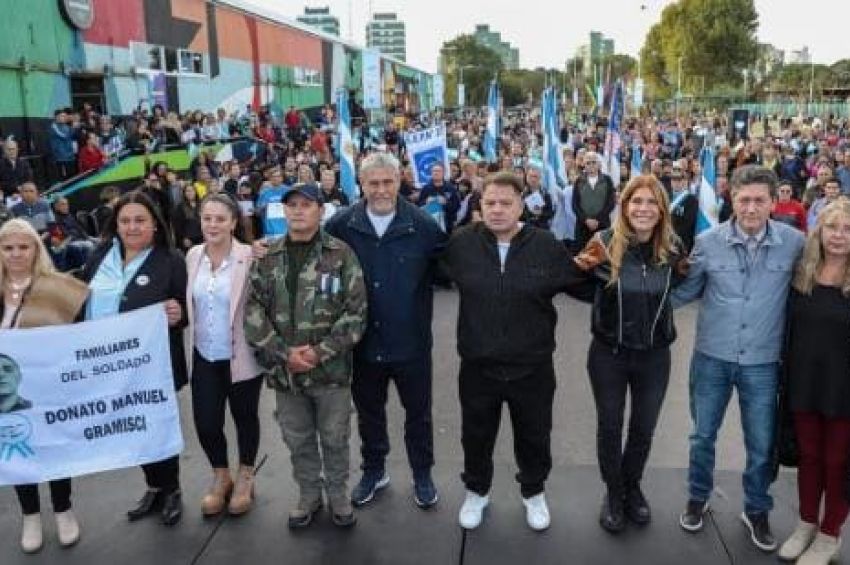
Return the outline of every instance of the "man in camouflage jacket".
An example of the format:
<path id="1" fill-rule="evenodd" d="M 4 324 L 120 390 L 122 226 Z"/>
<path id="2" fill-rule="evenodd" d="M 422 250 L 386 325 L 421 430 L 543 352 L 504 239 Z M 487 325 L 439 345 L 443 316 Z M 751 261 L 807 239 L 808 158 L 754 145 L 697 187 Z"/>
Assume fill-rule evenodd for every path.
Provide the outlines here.
<path id="1" fill-rule="evenodd" d="M 290 449 L 294 478 L 300 489 L 299 503 L 290 513 L 289 526 L 295 528 L 308 526 L 322 505 L 322 487 L 326 490 L 334 524 L 351 527 L 355 521 L 346 486 L 348 476 L 351 399 L 352 349 L 362 336 L 366 318 L 366 293 L 361 268 L 355 255 L 345 243 L 327 234 L 319 228 L 323 210 L 319 185 L 308 183 L 294 186 L 284 197 L 284 208 L 289 228 L 288 235 L 271 243 L 265 256 L 255 262 L 250 273 L 245 325 L 246 338 L 255 349 L 257 359 L 277 397 L 277 416 L 285 442 Z M 323 451 L 320 458 L 318 436 Z"/>

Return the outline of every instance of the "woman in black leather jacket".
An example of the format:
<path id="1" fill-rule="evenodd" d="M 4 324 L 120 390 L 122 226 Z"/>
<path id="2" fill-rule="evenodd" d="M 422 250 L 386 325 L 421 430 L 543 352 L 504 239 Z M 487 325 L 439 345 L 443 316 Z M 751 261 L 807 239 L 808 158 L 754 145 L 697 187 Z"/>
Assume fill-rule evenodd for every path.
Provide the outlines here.
<path id="1" fill-rule="evenodd" d="M 626 518 L 639 525 L 647 524 L 651 518 L 650 508 L 640 488 L 640 483 L 668 382 L 670 370 L 670 345 L 676 338 L 669 292 L 684 276 L 687 262 L 671 224 L 667 192 L 653 175 L 642 175 L 632 179 L 623 190 L 612 228 L 597 233 L 575 259 L 576 266 L 595 284 L 592 314 L 592 339 L 587 364 L 597 410 L 597 449 L 600 471 L 607 488 L 600 515 L 600 526 L 612 533 L 619 533 L 625 526 Z M 625 449 L 621 446 L 627 392 L 631 393 L 631 412 Z"/>

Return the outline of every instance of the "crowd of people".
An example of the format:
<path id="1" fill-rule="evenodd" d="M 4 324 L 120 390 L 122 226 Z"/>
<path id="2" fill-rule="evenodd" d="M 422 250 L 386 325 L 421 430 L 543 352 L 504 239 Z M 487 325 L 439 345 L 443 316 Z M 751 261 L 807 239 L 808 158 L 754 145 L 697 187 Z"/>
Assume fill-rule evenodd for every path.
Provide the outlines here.
<path id="1" fill-rule="evenodd" d="M 162 302 L 168 317 L 175 391 L 190 383 L 195 428 L 210 465 L 212 481 L 199 506 L 203 515 L 245 514 L 254 502 L 254 467 L 261 425 L 257 412 L 263 379 L 275 389 L 277 423 L 290 453 L 299 498 L 289 515 L 289 528 L 306 528 L 326 502 L 335 525 L 349 528 L 357 522 L 355 508 L 368 504 L 389 484 L 386 404 L 391 380 L 405 409 L 404 438 L 416 504 L 424 510 L 437 504 L 432 425 L 432 314 L 434 285 L 454 286 L 460 295 L 457 337 L 465 499 L 457 517 L 462 528 L 478 528 L 490 499 L 494 448 L 504 403 L 511 413 L 520 490 L 529 528 L 545 531 L 551 522 L 544 486 L 552 466 L 550 440 L 556 369 L 553 361 L 557 315 L 551 299 L 560 291 L 593 305 L 587 366 L 597 413 L 599 471 L 605 489 L 598 523 L 611 534 L 652 521 L 652 510 L 640 486 L 671 371 L 670 346 L 676 339 L 673 309 L 700 300 L 690 377 L 692 419 L 687 500 L 679 522 L 685 532 L 701 531 L 712 492 L 716 437 L 733 390 L 738 393 L 747 459 L 742 520 L 755 546 L 767 552 L 777 549 L 769 518 L 774 501 L 767 490 L 776 475 L 776 438 L 793 438 L 798 448 L 800 520 L 778 555 L 805 564 L 826 563 L 837 554 L 848 507 L 845 490 L 850 442 L 850 382 L 845 348 L 850 331 L 850 182 L 850 131 L 846 120 L 763 119 L 762 134 L 735 140 L 722 117 L 635 118 L 625 123 L 621 162 L 604 163 L 604 123 L 584 115 L 561 131 L 566 184 L 544 187 L 537 116 L 523 111 L 507 115 L 496 163 L 480 159 L 486 118 L 479 114 L 444 117 L 456 158 L 448 169 L 434 164 L 427 184 L 417 186 L 402 135 L 391 125 L 378 136 L 360 134 L 356 163 L 362 199 L 353 202 L 342 188 L 332 137 L 319 126 L 308 139 L 297 139 L 300 123 L 270 119 L 269 152 L 261 161 L 220 163 L 201 150 L 186 173 L 171 170 L 151 152 L 147 175 L 133 191 L 104 188 L 100 207 L 77 217 L 63 198 L 48 203 L 24 172 L 12 167 L 11 216 L 0 228 L 0 274 L 3 330 L 100 318 Z M 143 466 L 146 492 L 127 513 L 131 521 L 156 513 L 164 525 L 175 525 L 182 516 L 179 456 Z M 716 192 L 721 222 L 697 235 L 702 147 L 715 148 Z M 50 482 L 60 544 L 73 545 L 81 533 L 71 507 L 71 480 Z M 36 489 L 28 485 L 16 487 L 24 516 L 20 547 L 35 552 L 44 544 Z M 350 404 L 355 405 L 363 472 L 349 492 Z M 222 425 L 227 404 L 236 424 L 239 464 L 233 479 Z M 39 319 L 29 311 L 36 297 L 70 315 Z M 7 140 L 0 175 L 16 160 L 16 144 Z M 634 150 L 640 150 L 645 170 L 631 173 Z M 72 248 L 81 251 L 79 260 L 57 254 Z M 421 116 L 407 126 L 414 129 L 435 118 Z M 793 423 L 790 435 L 776 428 L 785 419 Z M 626 399 L 632 410 L 623 442 Z M 612 178 L 610 166 L 620 166 L 619 185 Z"/>

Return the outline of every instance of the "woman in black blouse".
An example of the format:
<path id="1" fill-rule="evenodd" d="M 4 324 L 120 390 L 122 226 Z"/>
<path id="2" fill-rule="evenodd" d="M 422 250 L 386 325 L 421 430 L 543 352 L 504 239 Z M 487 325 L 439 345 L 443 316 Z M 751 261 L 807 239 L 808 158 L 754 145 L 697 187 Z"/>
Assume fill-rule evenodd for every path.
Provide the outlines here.
<path id="1" fill-rule="evenodd" d="M 838 555 L 840 544 L 839 534 L 850 508 L 845 496 L 848 456 L 850 450 L 850 309 L 850 200 L 840 199 L 824 208 L 810 233 L 794 279 L 791 296 L 787 359 L 787 402 L 792 414 L 799 452 L 798 484 L 800 519 L 796 529 L 780 549 L 779 557 L 790 561 L 801 556 L 798 563 L 827 563 Z"/>

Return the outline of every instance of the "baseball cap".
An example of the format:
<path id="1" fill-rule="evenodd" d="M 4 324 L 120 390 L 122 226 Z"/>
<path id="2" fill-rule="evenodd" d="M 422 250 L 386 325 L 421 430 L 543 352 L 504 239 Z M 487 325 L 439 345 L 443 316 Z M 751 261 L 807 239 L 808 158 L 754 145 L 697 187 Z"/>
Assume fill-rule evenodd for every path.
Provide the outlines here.
<path id="1" fill-rule="evenodd" d="M 319 205 L 323 204 L 322 192 L 318 184 L 314 182 L 310 182 L 308 183 L 297 183 L 288 190 L 283 197 L 283 202 L 285 202 L 294 194 L 299 194 L 308 199 L 318 203 Z"/>

